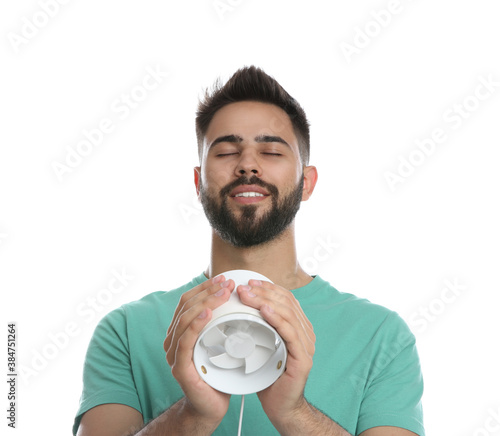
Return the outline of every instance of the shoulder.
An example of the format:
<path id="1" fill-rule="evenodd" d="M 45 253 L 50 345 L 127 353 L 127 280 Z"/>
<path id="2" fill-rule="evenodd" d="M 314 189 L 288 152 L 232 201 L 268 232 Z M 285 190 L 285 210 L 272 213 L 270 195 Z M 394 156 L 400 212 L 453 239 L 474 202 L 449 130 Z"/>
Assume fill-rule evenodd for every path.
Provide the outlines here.
<path id="1" fill-rule="evenodd" d="M 374 303 L 369 300 L 347 292 L 340 292 L 327 281 L 317 275 L 312 282 L 307 286 L 294 291 L 301 305 L 310 315 L 318 325 L 334 325 L 336 330 L 340 330 L 348 336 L 363 332 L 365 336 L 377 337 L 378 339 L 395 340 L 399 343 L 409 344 L 416 341 L 407 324 L 398 313 L 384 306 Z"/>
<path id="2" fill-rule="evenodd" d="M 164 321 L 166 318 L 169 322 L 174 312 L 180 298 L 184 293 L 200 283 L 205 279 L 202 273 L 189 282 L 172 290 L 164 291 L 156 291 L 148 294 L 139 299 L 127 303 L 113 310 L 103 317 L 99 323 L 99 328 L 113 328 L 118 330 L 131 323 L 139 322 L 147 324 L 158 322 L 158 320 Z"/>
<path id="3" fill-rule="evenodd" d="M 381 305 L 376 304 L 365 298 L 346 292 L 342 292 L 338 290 L 327 281 L 319 276 L 315 276 L 312 282 L 305 286 L 292 291 L 301 304 L 310 305 L 316 308 L 320 308 L 334 312 L 345 313 L 348 317 L 353 311 L 360 314 L 369 315 L 378 318 L 383 318 L 396 315 L 393 311 Z"/>

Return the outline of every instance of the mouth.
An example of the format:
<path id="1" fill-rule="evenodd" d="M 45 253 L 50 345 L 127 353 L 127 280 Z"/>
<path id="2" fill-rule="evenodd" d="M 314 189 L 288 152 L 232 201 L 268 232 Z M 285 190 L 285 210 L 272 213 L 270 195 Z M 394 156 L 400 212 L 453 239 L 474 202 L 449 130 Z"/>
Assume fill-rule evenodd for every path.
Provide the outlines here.
<path id="1" fill-rule="evenodd" d="M 264 200 L 271 195 L 263 188 L 259 186 L 255 185 L 240 185 L 234 189 L 230 194 L 230 198 L 231 198 L 236 202 L 242 204 L 251 204 L 260 202 Z"/>

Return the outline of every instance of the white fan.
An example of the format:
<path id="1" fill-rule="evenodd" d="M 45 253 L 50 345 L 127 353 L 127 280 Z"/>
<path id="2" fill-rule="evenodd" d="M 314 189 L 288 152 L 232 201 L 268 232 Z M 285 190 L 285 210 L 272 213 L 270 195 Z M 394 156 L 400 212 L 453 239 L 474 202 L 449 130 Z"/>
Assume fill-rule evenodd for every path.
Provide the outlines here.
<path id="1" fill-rule="evenodd" d="M 231 394 L 244 395 L 260 391 L 266 388 L 276 381 L 283 372 L 285 368 L 287 354 L 284 342 L 274 328 L 263 319 L 259 311 L 243 304 L 239 299 L 237 292 L 233 291 L 227 303 L 213 311 L 212 319 L 200 334 L 194 349 L 194 363 L 199 374 L 207 383 L 217 390 Z M 223 273 L 226 280 L 233 279 L 236 285 L 247 284 L 250 279 L 271 281 L 256 272 L 244 270 L 233 270 Z"/>

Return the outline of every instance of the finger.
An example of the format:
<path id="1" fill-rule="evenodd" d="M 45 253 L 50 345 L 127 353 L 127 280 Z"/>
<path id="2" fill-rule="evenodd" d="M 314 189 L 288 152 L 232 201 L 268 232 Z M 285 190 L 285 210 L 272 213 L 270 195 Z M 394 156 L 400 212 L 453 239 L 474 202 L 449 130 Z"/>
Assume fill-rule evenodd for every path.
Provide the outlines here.
<path id="1" fill-rule="evenodd" d="M 222 288 L 217 284 L 217 288 L 213 289 L 213 293 L 207 295 L 203 292 L 204 298 L 198 301 L 198 304 L 186 309 L 184 304 L 184 311 L 178 313 L 175 320 L 172 321 L 170 330 L 167 334 L 163 346 L 167 354 L 167 362 L 173 360 L 173 356 L 172 354 L 175 350 L 179 338 L 194 319 L 202 314 L 208 307 L 213 309 L 226 301 L 227 292 L 227 288 Z M 215 301 L 217 300 L 222 300 L 219 302 Z"/>
<path id="2" fill-rule="evenodd" d="M 182 371 L 192 363 L 192 358 L 193 350 L 199 335 L 202 330 L 210 321 L 212 317 L 212 311 L 206 307 L 194 320 L 192 320 L 176 342 L 175 352 L 171 354 L 170 363 L 174 377 L 178 378 Z"/>
<path id="3" fill-rule="evenodd" d="M 283 318 L 289 321 L 296 330 L 300 333 L 301 339 L 307 345 L 309 349 L 313 350 L 315 341 L 315 336 L 312 325 L 302 310 L 301 306 L 291 292 L 269 282 L 262 282 L 262 286 L 240 286 L 237 289 L 240 298 L 243 303 L 260 310 L 266 305 L 273 309 Z M 251 285 L 256 282 L 250 281 Z"/>
<path id="4" fill-rule="evenodd" d="M 312 366 L 312 357 L 314 354 L 314 344 L 310 344 L 309 341 L 304 342 L 302 334 L 285 318 L 284 318 L 267 305 L 264 305 L 261 311 L 262 315 L 267 322 L 275 327 L 286 344 L 288 355 L 290 359 L 294 359 L 298 362 L 298 368 L 307 372 L 309 371 Z"/>
<path id="5" fill-rule="evenodd" d="M 291 298 L 291 301 L 295 308 L 299 317 L 304 324 L 311 328 L 313 327 L 311 323 L 304 313 L 300 304 L 292 292 L 270 282 L 266 281 L 250 280 L 249 285 L 252 286 L 259 286 L 266 290 L 270 291 L 279 295 L 281 294 Z"/>
<path id="6" fill-rule="evenodd" d="M 280 336 L 285 340 L 287 348 L 291 351 L 294 344 L 298 342 L 298 346 L 302 347 L 307 354 L 313 355 L 315 351 L 315 344 L 316 338 L 313 330 L 304 327 L 292 309 L 281 306 L 278 307 L 277 310 L 272 308 L 269 304 L 264 303 L 260 310 L 260 312 L 263 317 L 270 325 L 274 327 Z"/>
<path id="7" fill-rule="evenodd" d="M 231 283 L 228 287 L 219 287 L 215 293 L 207 295 L 196 304 L 191 307 L 184 312 L 180 313 L 177 318 L 176 324 L 167 336 L 164 343 L 164 347 L 167 353 L 167 361 L 173 361 L 175 352 L 177 348 L 177 344 L 180 338 L 190 326 L 195 319 L 201 315 L 203 316 L 203 312 L 208 309 L 213 310 L 223 304 L 229 299 L 231 292 Z M 232 286 L 234 289 L 234 282 L 232 282 Z"/>
<path id="8" fill-rule="evenodd" d="M 182 295 L 177 306 L 173 316 L 173 320 L 175 320 L 180 312 L 183 308 L 186 303 L 187 302 L 200 293 L 204 292 L 204 291 L 213 286 L 224 281 L 224 277 L 221 275 L 210 279 L 208 279 L 202 283 L 196 286 Z M 171 323 L 167 332 L 171 329 L 172 325 Z"/>
<path id="9" fill-rule="evenodd" d="M 211 284 L 209 280 L 208 286 L 206 288 L 207 282 L 202 283 L 203 287 L 196 287 L 184 294 L 181 298 L 174 313 L 174 315 L 170 325 L 167 331 L 166 342 L 164 345 L 166 351 L 165 344 L 171 340 L 171 336 L 178 323 L 179 318 L 181 314 L 188 310 L 196 304 L 204 300 L 208 296 L 217 294 L 222 288 L 228 288 L 231 292 L 234 288 L 234 281 L 221 281 L 225 278 L 216 278 L 215 283 Z M 213 309 L 218 306 L 214 306 Z"/>

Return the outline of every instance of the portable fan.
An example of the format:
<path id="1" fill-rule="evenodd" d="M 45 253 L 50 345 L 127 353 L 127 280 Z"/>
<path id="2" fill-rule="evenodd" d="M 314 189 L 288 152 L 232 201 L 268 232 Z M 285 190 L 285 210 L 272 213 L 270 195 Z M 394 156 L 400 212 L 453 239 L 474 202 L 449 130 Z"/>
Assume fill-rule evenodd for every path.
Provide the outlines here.
<path id="1" fill-rule="evenodd" d="M 244 395 L 257 392 L 266 388 L 275 382 L 283 372 L 285 368 L 287 353 L 284 342 L 275 329 L 262 318 L 259 311 L 243 304 L 235 289 L 226 303 L 213 311 L 212 319 L 201 332 L 195 345 L 193 358 L 196 369 L 202 378 L 215 389 L 229 394 Z M 234 270 L 223 273 L 226 280 L 233 279 L 236 287 L 241 284 L 246 285 L 250 279 L 271 281 L 264 276 L 255 272 L 246 270 Z"/>

